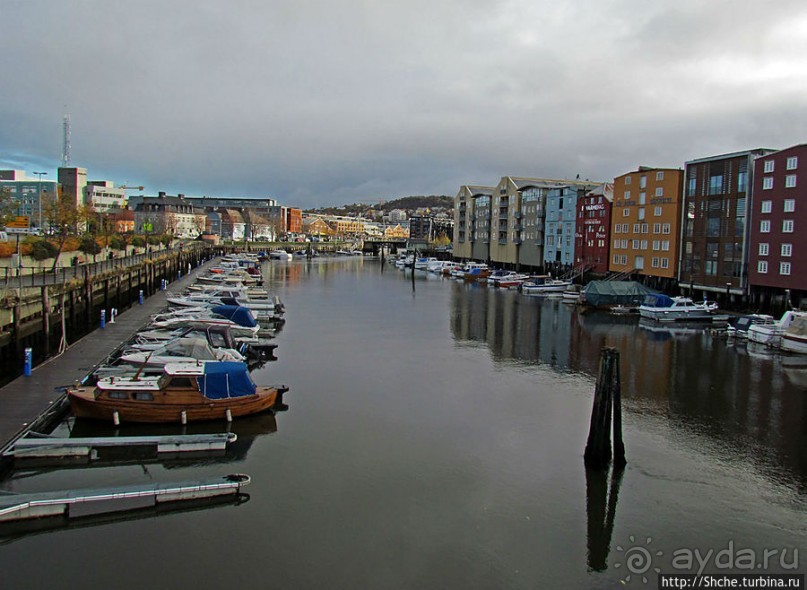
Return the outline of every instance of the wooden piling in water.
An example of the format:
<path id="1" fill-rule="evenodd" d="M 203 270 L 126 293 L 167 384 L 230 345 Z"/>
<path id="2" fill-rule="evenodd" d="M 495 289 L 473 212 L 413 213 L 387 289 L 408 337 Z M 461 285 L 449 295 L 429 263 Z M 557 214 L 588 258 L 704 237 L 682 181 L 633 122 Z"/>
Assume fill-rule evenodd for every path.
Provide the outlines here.
<path id="1" fill-rule="evenodd" d="M 621 405 L 621 388 L 619 368 L 619 351 L 613 348 L 607 347 L 601 350 L 600 367 L 593 405 L 589 433 L 584 455 L 585 465 L 592 469 L 607 469 L 612 460 L 611 427 L 613 413 L 614 466 L 619 469 L 626 465 L 624 444 L 622 438 Z"/>

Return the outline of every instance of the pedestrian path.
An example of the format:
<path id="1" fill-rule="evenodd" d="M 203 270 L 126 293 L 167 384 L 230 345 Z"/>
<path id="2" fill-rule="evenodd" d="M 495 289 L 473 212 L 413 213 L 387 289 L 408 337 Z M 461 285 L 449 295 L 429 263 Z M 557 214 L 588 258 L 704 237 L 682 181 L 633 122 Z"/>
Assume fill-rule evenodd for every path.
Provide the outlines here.
<path id="1" fill-rule="evenodd" d="M 166 292 L 159 291 L 144 301 L 143 305 L 135 305 L 117 316 L 114 323 L 107 322 L 104 328 L 98 328 L 67 348 L 65 352 L 44 362 L 33 369 L 30 376 L 21 376 L 0 389 L 0 453 L 11 442 L 24 433 L 29 424 L 60 401 L 64 395 L 64 388 L 84 379 L 96 366 L 102 363 L 119 347 L 130 340 L 148 321 L 151 316 L 166 308 Z M 170 287 L 180 290 L 190 285 L 199 271 L 215 263 L 211 261 L 172 283 Z"/>

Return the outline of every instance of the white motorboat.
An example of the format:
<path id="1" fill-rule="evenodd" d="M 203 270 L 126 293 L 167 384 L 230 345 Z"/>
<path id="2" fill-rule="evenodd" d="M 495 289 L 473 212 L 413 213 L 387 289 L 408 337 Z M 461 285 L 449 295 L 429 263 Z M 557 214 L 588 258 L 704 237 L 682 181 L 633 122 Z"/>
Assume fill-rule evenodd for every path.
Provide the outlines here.
<path id="1" fill-rule="evenodd" d="M 273 260 L 289 261 L 292 260 L 293 256 L 285 250 L 281 249 L 277 249 L 279 250 L 274 250 L 269 252 L 269 258 Z"/>
<path id="2" fill-rule="evenodd" d="M 134 365 L 157 366 L 163 366 L 169 363 L 190 363 L 214 361 L 236 361 L 241 362 L 245 359 L 239 352 L 233 349 L 221 348 L 212 348 L 206 339 L 199 338 L 179 338 L 153 350 L 143 350 L 124 353 L 120 358 L 120 362 Z"/>
<path id="3" fill-rule="evenodd" d="M 572 286 L 572 280 L 554 279 L 549 275 L 531 276 L 529 279 L 522 283 L 521 288 L 522 293 L 527 294 L 561 294 Z"/>
<path id="4" fill-rule="evenodd" d="M 781 339 L 780 348 L 785 351 L 800 354 L 807 354 L 807 313 L 803 312 L 796 312 L 789 326 L 781 333 Z"/>
<path id="5" fill-rule="evenodd" d="M 414 270 L 428 270 L 429 264 L 434 262 L 438 262 L 437 258 L 431 257 L 420 257 L 415 260 L 414 265 Z"/>
<path id="6" fill-rule="evenodd" d="M 706 302 L 695 303 L 689 297 L 670 297 L 664 294 L 655 294 L 646 296 L 639 310 L 640 317 L 660 321 L 710 321 L 714 318 L 716 307 Z"/>
<path id="7" fill-rule="evenodd" d="M 781 343 L 781 337 L 783 333 L 790 325 L 800 312 L 789 310 L 784 313 L 780 319 L 775 321 L 771 324 L 758 324 L 752 325 L 748 328 L 747 335 L 749 341 L 773 347 L 779 347 Z"/>

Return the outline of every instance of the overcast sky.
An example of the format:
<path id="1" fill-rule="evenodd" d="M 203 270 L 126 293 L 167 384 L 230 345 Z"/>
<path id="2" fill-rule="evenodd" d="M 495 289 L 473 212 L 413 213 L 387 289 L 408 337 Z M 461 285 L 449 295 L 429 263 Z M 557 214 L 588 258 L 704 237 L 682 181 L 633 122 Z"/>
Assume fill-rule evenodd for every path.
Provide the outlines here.
<path id="1" fill-rule="evenodd" d="M 72 164 L 88 168 L 90 178 L 145 185 L 147 195 L 158 191 L 213 196 L 271 196 L 288 205 L 307 208 L 424 194 L 455 194 L 462 184 L 494 184 L 504 175 L 607 180 L 643 165 L 677 167 L 690 159 L 758 147 L 784 148 L 807 141 L 807 4 L 802 0 L 391 0 L 0 0 L 0 168 L 56 171 L 62 153 L 62 116 L 68 111 L 72 125 Z"/>

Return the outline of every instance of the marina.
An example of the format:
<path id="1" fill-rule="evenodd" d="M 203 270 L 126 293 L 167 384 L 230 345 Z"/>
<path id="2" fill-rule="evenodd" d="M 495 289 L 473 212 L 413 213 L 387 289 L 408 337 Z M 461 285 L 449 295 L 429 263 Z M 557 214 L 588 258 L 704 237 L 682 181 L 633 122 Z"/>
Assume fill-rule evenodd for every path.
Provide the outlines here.
<path id="1" fill-rule="evenodd" d="M 632 538 L 650 539 L 666 555 L 689 542 L 697 529 L 700 546 L 721 550 L 731 538 L 737 547 L 795 549 L 806 544 L 805 502 L 804 368 L 788 366 L 783 355 L 714 337 L 704 325 L 654 322 L 648 331 L 634 314 L 617 315 L 565 304 L 561 298 L 526 296 L 517 291 L 410 269 L 400 271 L 367 256 L 263 263 L 266 284 L 287 304 L 286 326 L 275 335 L 279 359 L 253 369 L 255 383 L 287 382 L 295 394 L 288 412 L 204 423 L 145 425 L 67 418 L 52 435 L 69 438 L 153 436 L 231 432 L 238 437 L 222 454 L 195 460 L 126 462 L 103 467 L 75 466 L 68 470 L 16 470 L 1 484 L 4 491 L 27 495 L 57 489 L 91 489 L 222 478 L 224 473 L 249 473 L 250 502 L 186 511 L 134 513 L 80 528 L 70 524 L 44 535 L 0 530 L 0 567 L 5 567 L 12 588 L 59 584 L 56 577 L 81 578 L 81 567 L 55 548 L 78 541 L 89 555 L 107 555 L 111 548 L 126 548 L 129 560 L 114 564 L 90 557 L 96 582 L 126 589 L 142 586 L 143 565 L 154 551 L 171 551 L 176 559 L 162 568 L 152 587 L 220 587 L 238 570 L 240 582 L 251 587 L 265 581 L 266 569 L 260 565 L 267 536 L 282 541 L 273 546 L 272 583 L 288 587 L 358 586 L 395 587 L 615 588 L 625 575 L 619 564 Z M 584 468 L 583 456 L 600 353 L 604 346 L 620 350 L 626 467 L 618 481 Z M 215 560 L 218 530 L 237 531 L 241 553 L 223 570 Z M 43 571 L 31 555 L 53 552 L 54 566 Z M 126 542 L 133 534 L 148 540 L 143 546 Z M 597 514 L 611 514 L 605 526 Z"/>

